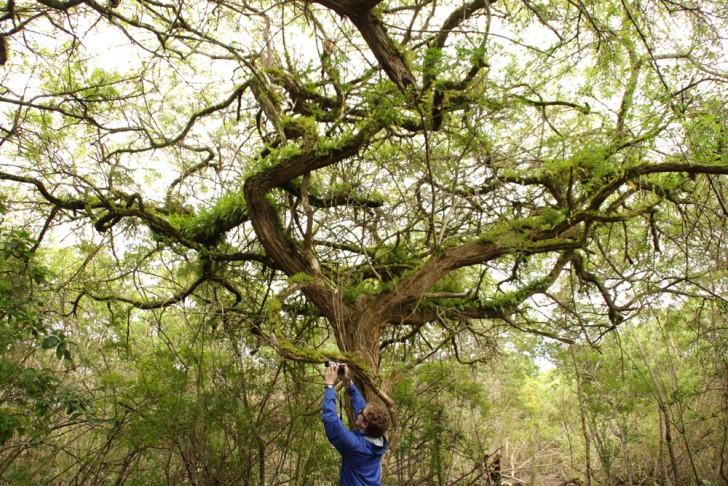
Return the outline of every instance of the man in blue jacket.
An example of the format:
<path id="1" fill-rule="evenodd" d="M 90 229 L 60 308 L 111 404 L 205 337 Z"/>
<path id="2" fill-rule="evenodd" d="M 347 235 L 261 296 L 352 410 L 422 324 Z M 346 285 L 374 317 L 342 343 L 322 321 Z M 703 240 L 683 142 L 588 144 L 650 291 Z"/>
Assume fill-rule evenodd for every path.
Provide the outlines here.
<path id="1" fill-rule="evenodd" d="M 326 370 L 322 418 L 328 439 L 341 455 L 342 459 L 339 482 L 340 486 L 358 486 L 381 485 L 381 457 L 387 449 L 387 441 L 384 435 L 388 426 L 388 413 L 384 408 L 375 404 L 367 404 L 349 377 L 348 367 L 333 362 Z M 334 386 L 338 375 L 344 384 L 357 418 L 354 432 L 348 430 L 336 413 L 336 393 Z M 337 373 L 339 365 L 344 367 L 343 373 Z"/>

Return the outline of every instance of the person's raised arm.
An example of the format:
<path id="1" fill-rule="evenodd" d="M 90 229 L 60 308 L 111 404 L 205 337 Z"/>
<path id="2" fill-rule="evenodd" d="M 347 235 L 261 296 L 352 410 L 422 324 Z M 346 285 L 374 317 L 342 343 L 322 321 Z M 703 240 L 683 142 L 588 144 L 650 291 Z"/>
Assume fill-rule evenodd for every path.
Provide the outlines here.
<path id="1" fill-rule="evenodd" d="M 343 377 L 337 373 L 338 365 L 334 363 L 328 367 L 325 374 L 324 381 L 324 395 L 322 407 L 322 418 L 326 435 L 330 442 L 338 451 L 342 453 L 347 449 L 353 449 L 356 445 L 356 436 L 347 429 L 336 413 L 336 393 L 334 386 L 338 374 L 339 380 Z"/>
<path id="2" fill-rule="evenodd" d="M 351 403 L 353 408 L 353 412 L 355 416 L 366 407 L 366 402 L 360 393 L 357 388 L 351 380 L 348 367 L 347 365 L 343 365 L 345 368 L 344 374 L 340 375 L 340 379 L 345 386 L 346 390 L 349 395 L 351 399 Z"/>

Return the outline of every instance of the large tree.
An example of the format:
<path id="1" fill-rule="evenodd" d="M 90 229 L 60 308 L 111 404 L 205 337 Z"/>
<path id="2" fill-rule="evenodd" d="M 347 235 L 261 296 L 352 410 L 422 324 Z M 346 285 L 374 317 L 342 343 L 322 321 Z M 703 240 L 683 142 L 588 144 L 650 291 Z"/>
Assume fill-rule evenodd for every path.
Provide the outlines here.
<path id="1" fill-rule="evenodd" d="M 594 342 L 649 304 L 684 294 L 714 299 L 726 294 L 725 279 L 711 272 L 724 267 L 728 128 L 725 6 L 720 1 L 480 1 L 288 1 L 202 0 L 159 2 L 72 0 L 8 1 L 2 9 L 1 171 L 15 220 L 44 244 L 75 244 L 81 256 L 62 288 L 68 312 L 79 313 L 101 301 L 116 313 L 158 310 L 196 298 L 216 307 L 223 325 L 249 331 L 248 349 L 272 346 L 284 358 L 318 363 L 327 357 L 349 361 L 366 393 L 390 405 L 389 387 L 400 371 L 442 352 L 471 363 L 490 352 L 494 333 L 503 326 L 568 343 L 580 340 Z M 384 359 L 400 365 L 397 373 L 379 374 Z"/>

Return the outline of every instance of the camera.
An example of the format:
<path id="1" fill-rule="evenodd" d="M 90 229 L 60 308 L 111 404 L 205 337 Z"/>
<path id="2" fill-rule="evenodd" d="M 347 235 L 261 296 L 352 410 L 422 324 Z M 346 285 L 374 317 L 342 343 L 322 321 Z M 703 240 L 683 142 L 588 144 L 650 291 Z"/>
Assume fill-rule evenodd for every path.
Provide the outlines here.
<path id="1" fill-rule="evenodd" d="M 340 363 L 338 363 L 332 360 L 327 360 L 325 364 L 327 368 L 332 366 L 333 365 L 337 365 L 337 374 L 343 376 L 345 373 L 345 365 Z"/>

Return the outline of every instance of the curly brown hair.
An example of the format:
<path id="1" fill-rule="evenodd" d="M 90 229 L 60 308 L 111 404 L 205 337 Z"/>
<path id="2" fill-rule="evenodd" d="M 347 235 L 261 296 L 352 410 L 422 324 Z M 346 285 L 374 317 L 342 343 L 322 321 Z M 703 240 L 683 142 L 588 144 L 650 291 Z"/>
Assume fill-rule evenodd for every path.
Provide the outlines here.
<path id="1" fill-rule="evenodd" d="M 367 421 L 366 435 L 373 437 L 383 436 L 386 432 L 389 426 L 389 415 L 387 411 L 383 406 L 376 404 L 367 404 L 365 409 L 366 413 L 363 418 Z"/>

